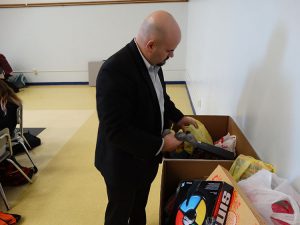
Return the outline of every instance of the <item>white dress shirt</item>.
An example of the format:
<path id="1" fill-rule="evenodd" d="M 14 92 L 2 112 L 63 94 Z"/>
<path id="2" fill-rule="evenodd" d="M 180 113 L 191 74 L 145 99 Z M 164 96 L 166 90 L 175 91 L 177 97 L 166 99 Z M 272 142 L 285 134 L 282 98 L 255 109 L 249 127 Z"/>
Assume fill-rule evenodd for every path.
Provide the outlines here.
<path id="1" fill-rule="evenodd" d="M 161 116 L 161 132 L 163 131 L 164 121 L 164 96 L 163 91 L 162 84 L 158 75 L 158 72 L 161 66 L 151 65 L 143 55 L 140 50 L 136 42 L 135 42 L 141 56 L 145 64 L 151 79 L 156 92 L 157 98 L 159 103 Z M 162 148 L 164 144 L 164 139 L 162 139 L 162 144 L 156 155 L 158 155 L 162 149 Z"/>

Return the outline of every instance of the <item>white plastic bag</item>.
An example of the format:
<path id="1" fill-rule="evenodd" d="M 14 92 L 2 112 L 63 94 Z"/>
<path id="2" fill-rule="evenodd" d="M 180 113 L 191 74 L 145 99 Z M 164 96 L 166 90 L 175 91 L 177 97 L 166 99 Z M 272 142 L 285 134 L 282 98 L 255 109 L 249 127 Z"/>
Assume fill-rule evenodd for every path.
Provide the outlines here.
<path id="1" fill-rule="evenodd" d="M 271 217 L 272 218 L 280 220 L 292 225 L 300 225 L 300 196 L 290 185 L 286 179 L 279 178 L 276 174 L 270 172 L 267 170 L 263 169 L 246 179 L 237 183 L 245 193 L 257 210 L 264 218 L 269 224 L 273 224 Z M 294 214 L 280 213 L 274 213 L 272 210 L 272 204 L 283 200 L 287 200 L 291 205 L 294 211 Z"/>
<path id="2" fill-rule="evenodd" d="M 230 133 L 226 133 L 228 134 L 224 136 L 217 141 L 215 142 L 214 143 L 215 146 L 225 149 L 225 150 L 233 152 L 235 155 L 236 141 L 236 135 L 230 135 Z"/>

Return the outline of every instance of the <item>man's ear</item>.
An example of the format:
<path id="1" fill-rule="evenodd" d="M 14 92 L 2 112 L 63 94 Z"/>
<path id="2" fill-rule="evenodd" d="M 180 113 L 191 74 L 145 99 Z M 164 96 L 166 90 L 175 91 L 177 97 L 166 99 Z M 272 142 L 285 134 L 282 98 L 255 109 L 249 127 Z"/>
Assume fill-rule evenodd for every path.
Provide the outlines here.
<path id="1" fill-rule="evenodd" d="M 146 45 L 147 50 L 152 52 L 155 44 L 153 40 L 149 40 Z"/>

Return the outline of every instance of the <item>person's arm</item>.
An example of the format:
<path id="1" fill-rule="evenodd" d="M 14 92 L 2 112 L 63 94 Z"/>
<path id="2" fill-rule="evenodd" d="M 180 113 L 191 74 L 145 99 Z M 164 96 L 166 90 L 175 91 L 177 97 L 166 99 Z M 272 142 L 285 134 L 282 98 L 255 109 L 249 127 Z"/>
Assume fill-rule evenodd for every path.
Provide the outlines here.
<path id="1" fill-rule="evenodd" d="M 8 102 L 6 108 L 7 106 L 7 112 L 5 116 L 3 111 L 1 111 L 0 122 L 0 129 L 8 128 L 10 132 L 11 137 L 12 136 L 14 135 L 14 131 L 16 127 L 17 123 L 17 110 L 18 106 L 13 103 Z"/>
<path id="2" fill-rule="evenodd" d="M 160 70 L 159 73 L 160 78 L 163 85 L 164 96 L 165 104 L 164 103 L 165 109 L 164 115 L 165 119 L 165 123 L 167 123 L 169 121 L 173 122 L 171 123 L 176 123 L 180 128 L 184 129 L 184 126 L 186 126 L 190 124 L 194 125 L 196 128 L 198 127 L 195 119 L 191 117 L 184 116 L 184 114 L 176 107 L 174 103 L 170 98 L 166 91 L 166 87 L 165 85 L 164 78 L 162 70 Z"/>

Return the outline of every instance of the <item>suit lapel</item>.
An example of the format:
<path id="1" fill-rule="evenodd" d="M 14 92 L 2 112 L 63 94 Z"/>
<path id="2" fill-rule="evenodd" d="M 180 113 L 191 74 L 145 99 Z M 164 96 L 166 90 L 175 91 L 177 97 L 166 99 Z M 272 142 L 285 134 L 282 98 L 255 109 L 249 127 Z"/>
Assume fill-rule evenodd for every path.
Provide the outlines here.
<path id="1" fill-rule="evenodd" d="M 166 90 L 163 74 L 161 67 L 158 72 L 158 75 L 163 89 L 164 94 L 166 91 Z"/>
<path id="2" fill-rule="evenodd" d="M 128 45 L 129 48 L 134 57 L 134 59 L 141 73 L 144 80 L 147 84 L 149 91 L 151 94 L 152 101 L 154 105 L 157 109 L 158 106 L 159 112 L 160 112 L 159 104 L 156 92 L 149 74 L 145 64 L 133 39 Z"/>

